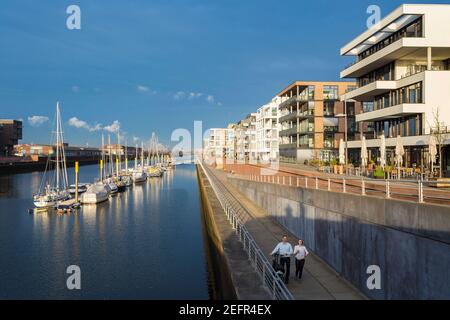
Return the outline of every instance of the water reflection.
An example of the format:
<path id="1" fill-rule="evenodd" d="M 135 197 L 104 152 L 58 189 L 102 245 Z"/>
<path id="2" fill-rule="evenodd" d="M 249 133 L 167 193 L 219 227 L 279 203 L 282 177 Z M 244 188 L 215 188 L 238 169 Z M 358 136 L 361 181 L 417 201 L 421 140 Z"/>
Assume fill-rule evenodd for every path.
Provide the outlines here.
<path id="1" fill-rule="evenodd" d="M 59 215 L 53 212 L 34 214 L 28 214 L 26 210 L 32 206 L 32 195 L 39 187 L 40 173 L 0 176 L 0 271 L 0 298 L 54 298 L 58 299 L 85 298 L 106 299 L 110 298 L 143 299 L 208 299 L 207 275 L 201 231 L 199 196 L 194 166 L 184 166 L 174 170 L 167 171 L 162 178 L 149 179 L 146 183 L 135 185 L 105 203 L 86 206 L 68 215 Z M 72 264 L 80 265 L 83 275 L 82 289 L 79 293 L 66 290 L 66 267 Z M 98 166 L 80 167 L 80 181 L 93 181 L 98 174 Z M 183 261 L 183 267 L 173 261 Z M 181 243 L 184 250 L 178 250 Z"/>

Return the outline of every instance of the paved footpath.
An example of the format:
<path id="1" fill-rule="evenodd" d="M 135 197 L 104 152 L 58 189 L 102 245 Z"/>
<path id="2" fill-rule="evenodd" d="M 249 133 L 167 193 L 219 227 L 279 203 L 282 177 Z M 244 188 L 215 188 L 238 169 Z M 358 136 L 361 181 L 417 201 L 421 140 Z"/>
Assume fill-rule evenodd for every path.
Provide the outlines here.
<path id="1" fill-rule="evenodd" d="M 344 279 L 319 258 L 311 252 L 306 261 L 302 279 L 299 280 L 294 277 L 295 270 L 294 259 L 291 257 L 291 275 L 288 287 L 295 299 L 302 300 L 354 300 L 367 299 L 358 290 L 353 287 Z M 247 212 L 247 216 L 243 216 L 242 219 L 248 230 L 252 235 L 259 246 L 271 261 L 269 254 L 280 240 L 283 234 L 287 234 L 293 245 L 298 239 L 277 222 L 273 219 L 262 209 L 258 207 L 227 181 L 227 173 L 221 170 L 212 169 L 212 171 L 220 180 L 240 203 Z"/>
<path id="2" fill-rule="evenodd" d="M 335 191 L 343 191 L 341 180 L 344 176 L 347 181 L 347 193 L 361 194 L 361 177 L 337 175 L 336 174 L 319 172 L 315 169 L 311 167 L 302 165 L 282 164 L 276 169 L 261 165 L 245 164 L 226 164 L 227 171 L 233 171 L 238 174 L 249 175 L 271 174 L 268 178 L 274 178 L 278 176 L 298 176 L 311 178 L 309 188 L 316 184 L 313 179 L 318 176 L 319 180 L 319 189 L 327 190 L 327 179 L 331 178 L 331 188 Z M 413 180 L 409 181 L 401 180 L 403 181 L 390 180 L 390 186 L 391 198 L 415 202 L 418 202 L 418 186 L 417 181 Z M 443 205 L 450 205 L 450 189 L 440 189 L 429 187 L 425 184 L 423 188 L 424 192 L 424 202 Z M 381 197 L 385 198 L 385 180 L 367 179 L 365 180 L 366 194 L 370 196 Z M 300 186 L 304 187 L 304 180 L 300 179 Z"/>

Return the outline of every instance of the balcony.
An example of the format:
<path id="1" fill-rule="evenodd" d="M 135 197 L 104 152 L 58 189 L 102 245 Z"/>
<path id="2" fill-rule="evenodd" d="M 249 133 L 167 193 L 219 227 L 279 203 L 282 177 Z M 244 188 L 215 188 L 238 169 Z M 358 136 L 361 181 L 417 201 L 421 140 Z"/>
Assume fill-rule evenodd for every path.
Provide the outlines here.
<path id="1" fill-rule="evenodd" d="M 401 38 L 367 57 L 364 59 L 357 61 L 353 64 L 345 68 L 340 74 L 341 78 L 355 78 L 360 77 L 395 60 L 399 59 L 412 53 L 420 48 L 427 48 L 429 45 L 425 38 Z"/>
<path id="2" fill-rule="evenodd" d="M 427 113 L 429 110 L 424 103 L 415 103 L 413 104 L 402 104 L 377 110 L 356 115 L 356 122 L 367 121 L 375 121 L 388 119 L 393 118 L 397 118 L 413 114 L 423 113 Z"/>
<path id="3" fill-rule="evenodd" d="M 282 108 L 286 108 L 297 103 L 298 102 L 304 102 L 308 101 L 308 97 L 304 95 L 299 95 L 301 96 L 294 96 L 289 98 L 285 101 L 280 104 L 279 107 Z M 310 99 L 313 100 L 313 98 Z"/>
<path id="4" fill-rule="evenodd" d="M 280 150 L 292 149 L 296 149 L 297 148 L 297 144 L 296 143 L 292 143 L 290 144 L 280 144 L 279 147 Z"/>
<path id="5" fill-rule="evenodd" d="M 297 112 L 294 112 L 290 113 L 281 117 L 280 117 L 279 121 L 280 123 L 284 122 L 293 121 L 291 120 L 296 120 L 297 116 Z"/>
<path id="6" fill-rule="evenodd" d="M 365 85 L 345 94 L 341 98 L 341 100 L 349 100 L 353 99 L 359 101 L 372 101 L 374 96 L 376 96 L 388 92 L 397 88 L 396 81 L 376 81 L 369 84 Z"/>
<path id="7" fill-rule="evenodd" d="M 287 136 L 296 135 L 297 133 L 297 126 L 294 126 L 294 127 L 288 129 L 282 130 L 279 132 L 280 137 L 281 136 Z"/>

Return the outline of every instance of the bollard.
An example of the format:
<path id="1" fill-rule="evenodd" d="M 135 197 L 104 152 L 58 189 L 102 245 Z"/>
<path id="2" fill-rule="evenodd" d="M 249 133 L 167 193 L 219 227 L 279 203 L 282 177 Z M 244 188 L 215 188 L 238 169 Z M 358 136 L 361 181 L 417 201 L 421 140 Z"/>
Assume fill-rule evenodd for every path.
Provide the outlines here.
<path id="1" fill-rule="evenodd" d="M 292 176 L 289 176 L 289 186 L 292 186 Z"/>
<path id="2" fill-rule="evenodd" d="M 79 199 L 78 182 L 78 178 L 79 164 L 77 160 L 75 163 L 75 202 L 78 203 Z"/>
<path id="3" fill-rule="evenodd" d="M 342 184 L 343 184 L 343 193 L 346 193 L 346 182 L 344 177 Z"/>
<path id="4" fill-rule="evenodd" d="M 309 177 L 305 176 L 305 188 L 308 188 L 308 178 Z"/>
<path id="5" fill-rule="evenodd" d="M 361 182 L 361 187 L 362 195 L 366 195 L 365 184 L 365 182 L 363 178 Z"/>
<path id="6" fill-rule="evenodd" d="M 329 177 L 328 180 L 328 191 L 331 191 L 331 181 Z"/>
<path id="7" fill-rule="evenodd" d="M 316 189 L 319 189 L 318 178 L 317 176 L 315 179 L 316 185 Z"/>
<path id="8" fill-rule="evenodd" d="M 419 203 L 423 203 L 424 202 L 423 189 L 423 182 L 421 181 L 419 181 Z"/>
<path id="9" fill-rule="evenodd" d="M 280 184 L 280 180 L 278 175 L 277 178 L 277 184 Z"/>
<path id="10" fill-rule="evenodd" d="M 390 184 L 389 180 L 386 180 L 386 198 L 390 198 Z"/>
<path id="11" fill-rule="evenodd" d="M 283 176 L 282 180 L 282 184 L 285 185 L 285 176 Z"/>
<path id="12" fill-rule="evenodd" d="M 296 184 L 298 188 L 299 186 L 299 178 L 297 175 L 296 180 Z"/>

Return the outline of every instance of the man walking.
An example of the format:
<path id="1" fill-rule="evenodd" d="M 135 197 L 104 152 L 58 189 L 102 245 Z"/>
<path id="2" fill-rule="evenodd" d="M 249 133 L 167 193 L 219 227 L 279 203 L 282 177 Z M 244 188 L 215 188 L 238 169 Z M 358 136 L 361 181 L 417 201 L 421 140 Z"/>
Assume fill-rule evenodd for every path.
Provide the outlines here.
<path id="1" fill-rule="evenodd" d="M 278 254 L 280 257 L 280 262 L 281 266 L 285 268 L 285 277 L 284 281 L 287 285 L 289 281 L 290 269 L 290 257 L 293 253 L 293 251 L 292 247 L 290 243 L 288 243 L 288 238 L 285 234 L 282 238 L 282 242 L 278 243 L 274 250 L 272 251 L 270 255 Z"/>
<path id="2" fill-rule="evenodd" d="M 302 275 L 306 257 L 309 253 L 305 246 L 304 247 L 304 242 L 303 240 L 299 240 L 297 245 L 294 248 L 295 263 L 296 269 L 295 274 L 300 280 L 302 277 Z"/>

